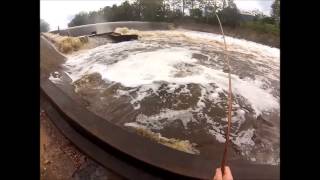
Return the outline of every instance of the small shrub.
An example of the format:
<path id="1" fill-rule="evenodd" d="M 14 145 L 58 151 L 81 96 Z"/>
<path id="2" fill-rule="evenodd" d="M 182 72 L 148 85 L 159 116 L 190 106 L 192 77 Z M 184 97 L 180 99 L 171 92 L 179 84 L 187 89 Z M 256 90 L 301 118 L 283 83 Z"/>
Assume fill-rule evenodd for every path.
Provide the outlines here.
<path id="1" fill-rule="evenodd" d="M 277 25 L 268 23 L 267 22 L 259 21 L 251 21 L 249 22 L 248 22 L 241 24 L 241 26 L 246 28 L 251 29 L 255 31 L 265 33 L 269 33 L 275 35 L 279 35 L 280 31 L 279 27 Z"/>

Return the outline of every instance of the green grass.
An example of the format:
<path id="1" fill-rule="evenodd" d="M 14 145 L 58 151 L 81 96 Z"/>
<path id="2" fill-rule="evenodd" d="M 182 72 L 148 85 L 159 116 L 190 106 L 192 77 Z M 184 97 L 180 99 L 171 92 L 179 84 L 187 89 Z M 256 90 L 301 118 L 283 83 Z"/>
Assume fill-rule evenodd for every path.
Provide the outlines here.
<path id="1" fill-rule="evenodd" d="M 261 33 L 265 33 L 272 34 L 278 36 L 280 34 L 280 30 L 278 26 L 277 25 L 264 22 L 258 21 L 249 21 L 251 22 L 246 22 L 241 24 L 241 27 L 247 28 Z"/>

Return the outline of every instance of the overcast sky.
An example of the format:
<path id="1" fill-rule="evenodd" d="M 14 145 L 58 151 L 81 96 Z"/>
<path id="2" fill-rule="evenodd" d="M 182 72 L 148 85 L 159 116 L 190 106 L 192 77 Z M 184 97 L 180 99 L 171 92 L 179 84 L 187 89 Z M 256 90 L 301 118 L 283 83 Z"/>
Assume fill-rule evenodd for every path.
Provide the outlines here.
<path id="1" fill-rule="evenodd" d="M 71 20 L 75 14 L 81 11 L 89 11 L 98 10 L 106 6 L 111 6 L 114 4 L 120 5 L 124 0 L 89 0 L 91 1 L 85 0 L 40 0 L 40 18 L 43 19 L 50 24 L 50 29 L 52 30 L 57 29 L 58 25 L 62 29 L 67 27 L 67 25 Z M 269 15 L 271 10 L 271 5 L 274 0 L 234 0 L 237 6 L 241 10 L 253 10 L 257 9 L 263 12 L 264 14 Z"/>

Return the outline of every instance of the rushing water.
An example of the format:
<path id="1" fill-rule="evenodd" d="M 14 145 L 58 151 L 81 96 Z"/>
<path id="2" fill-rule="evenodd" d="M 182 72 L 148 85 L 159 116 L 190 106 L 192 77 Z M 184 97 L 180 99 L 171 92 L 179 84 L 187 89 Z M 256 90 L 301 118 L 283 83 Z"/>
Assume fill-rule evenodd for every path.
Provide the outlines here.
<path id="1" fill-rule="evenodd" d="M 86 101 L 86 107 L 100 116 L 128 129 L 135 127 L 145 128 L 158 133 L 165 137 L 187 140 L 198 145 L 194 147 L 200 151 L 200 155 L 210 158 L 221 158 L 224 140 L 224 132 L 227 125 L 226 114 L 226 103 L 228 82 L 223 53 L 223 40 L 221 35 L 191 31 L 175 30 L 177 31 L 138 31 L 139 40 L 119 43 L 110 43 L 70 57 L 64 65 L 68 74 L 73 81 L 74 91 Z M 280 122 L 279 113 L 279 73 L 280 58 L 279 49 L 266 46 L 244 40 L 226 37 L 230 59 L 234 100 L 231 135 L 232 147 L 231 159 L 248 159 L 256 163 L 269 164 L 279 164 L 279 126 Z"/>

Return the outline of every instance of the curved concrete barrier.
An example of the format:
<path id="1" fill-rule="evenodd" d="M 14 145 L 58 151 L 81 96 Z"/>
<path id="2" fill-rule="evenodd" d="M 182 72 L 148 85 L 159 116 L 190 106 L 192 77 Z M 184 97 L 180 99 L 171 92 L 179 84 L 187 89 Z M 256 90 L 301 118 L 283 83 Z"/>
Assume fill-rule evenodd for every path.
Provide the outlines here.
<path id="1" fill-rule="evenodd" d="M 101 34 L 114 31 L 117 27 L 125 27 L 133 29 L 142 30 L 156 30 L 154 29 L 161 30 L 167 30 L 171 28 L 169 27 L 174 25 L 170 23 L 149 22 L 131 21 L 124 21 L 122 22 L 109 22 L 103 23 L 91 24 L 73 27 L 67 29 L 51 31 L 53 33 L 60 33 L 60 35 L 78 36 L 89 35 L 94 33 L 99 34 Z"/>
<path id="2" fill-rule="evenodd" d="M 47 77 L 49 74 L 50 73 L 57 69 L 59 66 L 60 65 L 66 61 L 66 57 L 58 51 L 54 45 L 45 38 L 42 35 L 40 38 L 40 61 L 41 77 Z"/>

